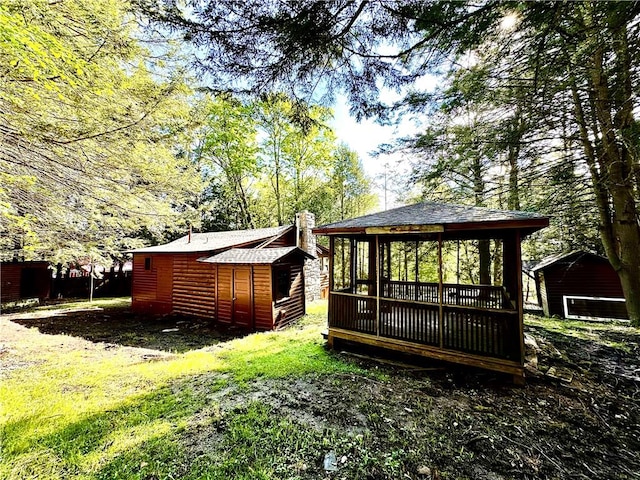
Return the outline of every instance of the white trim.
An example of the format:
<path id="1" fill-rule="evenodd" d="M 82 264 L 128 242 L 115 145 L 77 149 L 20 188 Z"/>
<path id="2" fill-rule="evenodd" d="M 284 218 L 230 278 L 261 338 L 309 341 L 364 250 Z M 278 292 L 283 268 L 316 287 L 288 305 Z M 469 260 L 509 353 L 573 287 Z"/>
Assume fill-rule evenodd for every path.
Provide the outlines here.
<path id="1" fill-rule="evenodd" d="M 570 319 L 578 320 L 601 321 L 616 321 L 627 322 L 630 320 L 617 318 L 597 317 L 578 315 L 570 315 L 568 312 L 568 299 L 585 300 L 603 301 L 618 302 L 625 302 L 625 298 L 603 297 L 581 296 L 563 295 L 563 310 L 565 318 Z"/>

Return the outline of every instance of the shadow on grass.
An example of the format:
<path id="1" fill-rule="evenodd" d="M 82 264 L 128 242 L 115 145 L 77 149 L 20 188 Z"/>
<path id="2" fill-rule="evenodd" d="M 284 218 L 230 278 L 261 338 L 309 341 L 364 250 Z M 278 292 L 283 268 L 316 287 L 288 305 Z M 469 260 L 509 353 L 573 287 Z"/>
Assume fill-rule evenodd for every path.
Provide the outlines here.
<path id="1" fill-rule="evenodd" d="M 134 314 L 129 307 L 118 307 L 101 309 L 88 307 L 80 309 L 42 310 L 37 316 L 19 315 L 14 316 L 11 321 L 29 328 L 37 328 L 40 333 L 51 335 L 67 335 L 81 338 L 96 343 L 102 343 L 181 353 L 198 349 L 243 336 L 247 332 L 230 329 L 216 328 L 209 320 L 184 317 L 173 315 L 158 316 Z"/>

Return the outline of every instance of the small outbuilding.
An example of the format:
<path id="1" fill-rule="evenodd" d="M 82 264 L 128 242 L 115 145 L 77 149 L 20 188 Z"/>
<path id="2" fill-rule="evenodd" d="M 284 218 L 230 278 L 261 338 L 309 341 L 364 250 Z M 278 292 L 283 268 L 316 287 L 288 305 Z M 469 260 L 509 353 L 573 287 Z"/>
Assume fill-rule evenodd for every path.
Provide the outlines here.
<path id="1" fill-rule="evenodd" d="M 534 213 L 497 210 L 432 202 L 425 202 L 317 227 L 315 233 L 329 236 L 330 252 L 328 327 L 328 344 L 345 341 L 450 361 L 513 374 L 516 381 L 523 379 L 524 350 L 521 251 L 522 238 L 548 225 L 548 218 Z M 464 272 L 487 260 L 493 251 L 494 280 L 486 284 L 483 276 Z M 484 252 L 475 256 L 481 260 L 463 265 L 461 252 Z"/>
<path id="2" fill-rule="evenodd" d="M 0 262 L 0 303 L 14 302 L 25 299 L 37 298 L 41 301 L 49 297 L 51 288 L 51 272 L 49 269 L 49 263 L 45 261 L 23 261 L 19 262 Z"/>
<path id="3" fill-rule="evenodd" d="M 574 251 L 572 252 L 548 257 L 532 268 L 531 272 L 535 279 L 538 301 L 545 315 L 576 319 L 627 319 L 628 315 L 619 276 L 605 257 L 585 251 Z"/>
<path id="4" fill-rule="evenodd" d="M 315 275 L 309 272 L 319 264 L 314 255 L 316 250 L 315 237 L 309 231 L 314 225 L 314 216 L 308 212 L 298 214 L 296 224 L 270 228 L 189 234 L 168 244 L 133 250 L 133 265 L 132 310 L 155 314 L 178 313 L 210 319 L 217 323 L 249 330 L 268 330 L 280 328 L 305 315 L 305 296 L 319 298 L 319 272 Z"/>

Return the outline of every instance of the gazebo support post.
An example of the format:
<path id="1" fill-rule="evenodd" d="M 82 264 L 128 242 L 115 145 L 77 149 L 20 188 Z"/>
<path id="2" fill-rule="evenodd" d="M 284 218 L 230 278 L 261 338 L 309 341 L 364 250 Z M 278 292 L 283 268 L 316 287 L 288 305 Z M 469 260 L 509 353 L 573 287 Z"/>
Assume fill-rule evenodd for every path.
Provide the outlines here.
<path id="1" fill-rule="evenodd" d="M 439 278 L 438 291 L 438 301 L 439 305 L 438 324 L 439 346 L 442 350 L 444 344 L 443 337 L 444 333 L 443 332 L 444 321 L 443 296 L 444 295 L 443 288 L 443 272 L 442 249 L 443 243 L 442 234 L 438 232 L 438 274 Z"/>

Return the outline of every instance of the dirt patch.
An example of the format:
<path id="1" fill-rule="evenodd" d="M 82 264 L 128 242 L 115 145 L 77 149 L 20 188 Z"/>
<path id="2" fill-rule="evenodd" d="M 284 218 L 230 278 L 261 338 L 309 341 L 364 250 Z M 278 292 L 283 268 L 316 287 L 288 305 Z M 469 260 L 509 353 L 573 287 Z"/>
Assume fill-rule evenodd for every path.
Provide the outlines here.
<path id="1" fill-rule="evenodd" d="M 186 386 L 205 399 L 203 408 L 192 417 L 190 426 L 181 434 L 184 447 L 195 457 L 218 449 L 223 438 L 225 417 L 252 402 L 268 406 L 275 415 L 297 423 L 322 435 L 330 430 L 336 443 L 325 446 L 338 457 L 338 471 L 330 474 L 322 468 L 322 458 L 313 458 L 300 478 L 391 478 L 383 462 L 396 462 L 404 478 L 535 479 L 640 479 L 640 336 L 637 330 L 597 330 L 586 339 L 555 332 L 538 325 L 526 329 L 538 344 L 537 369 L 530 371 L 525 387 L 513 387 L 509 378 L 489 372 L 415 359 L 396 358 L 386 363 L 347 352 L 331 354 L 363 368 L 366 374 L 309 375 L 301 378 L 261 379 L 238 385 L 231 377 L 211 373 L 191 377 L 172 386 L 177 392 Z M 20 356 L 12 355 L 13 347 L 34 334 L 66 334 L 65 348 L 87 348 L 88 339 L 96 350 L 107 352 L 111 348 L 131 347 L 131 354 L 163 357 L 169 353 L 208 347 L 237 336 L 237 332 L 219 331 L 206 322 L 170 316 L 157 318 L 137 316 L 125 309 L 64 311 L 2 316 L 3 335 L 0 356 L 4 368 L 20 368 L 26 366 Z M 367 461 L 372 465 L 366 477 L 354 472 Z M 569 373 L 570 380 L 551 375 L 550 371 Z"/>
<path id="2" fill-rule="evenodd" d="M 60 309 L 2 315 L 6 320 L 25 327 L 37 329 L 42 334 L 78 337 L 94 343 L 101 343 L 180 353 L 213 345 L 238 337 L 244 333 L 236 330 L 215 328 L 209 320 L 172 315 L 152 316 L 135 314 L 127 308 L 100 308 L 66 309 L 62 305 Z"/>

